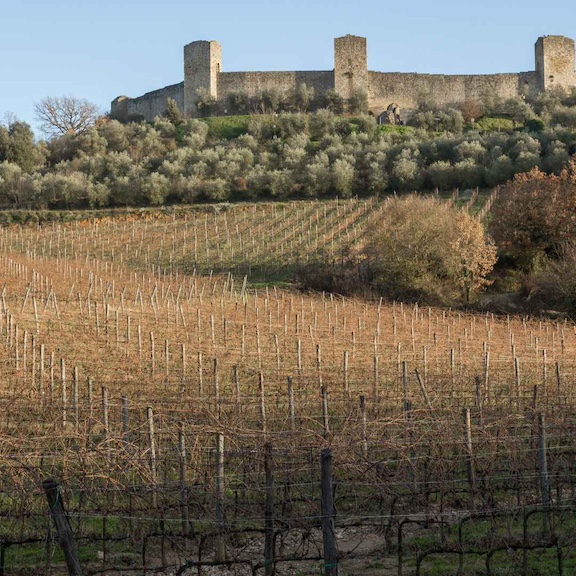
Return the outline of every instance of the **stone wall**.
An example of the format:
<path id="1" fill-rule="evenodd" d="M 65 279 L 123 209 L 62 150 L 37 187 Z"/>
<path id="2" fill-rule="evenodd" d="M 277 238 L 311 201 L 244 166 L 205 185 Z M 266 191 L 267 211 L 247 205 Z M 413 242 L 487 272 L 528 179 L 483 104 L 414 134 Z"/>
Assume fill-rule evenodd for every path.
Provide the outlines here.
<path id="1" fill-rule="evenodd" d="M 162 115 L 166 112 L 166 107 L 167 99 L 171 98 L 175 100 L 180 110 L 184 110 L 184 82 L 166 87 L 161 89 L 149 92 L 137 98 L 131 98 L 122 96 L 117 98 L 112 102 L 111 111 L 111 117 L 121 120 L 140 119 L 151 121 L 155 116 Z"/>
<path id="2" fill-rule="evenodd" d="M 244 91 L 250 96 L 256 95 L 265 90 L 276 89 L 285 92 L 303 83 L 310 87 L 314 88 L 316 95 L 321 94 L 334 87 L 334 75 L 332 71 L 297 71 L 293 72 L 228 72 L 220 74 L 218 80 L 218 99 L 225 102 L 227 94 L 236 91 Z"/>
<path id="3" fill-rule="evenodd" d="M 513 74 L 475 75 L 443 75 L 408 73 L 391 73 L 369 72 L 369 85 L 368 90 L 370 110 L 377 116 L 391 104 L 397 104 L 402 109 L 414 109 L 423 101 L 438 106 L 446 106 L 459 104 L 469 101 L 480 101 L 486 96 L 495 94 L 505 99 L 522 95 L 529 96 L 538 92 L 538 76 L 536 72 Z"/>
<path id="4" fill-rule="evenodd" d="M 408 73 L 388 73 L 368 71 L 366 38 L 348 35 L 334 40 L 334 71 L 259 72 L 222 72 L 222 49 L 216 41 L 197 41 L 184 46 L 184 82 L 145 94 L 137 98 L 119 97 L 112 102 L 111 115 L 120 119 L 129 119 L 135 115 L 151 121 L 156 115 L 165 113 L 167 97 L 174 98 L 186 116 L 196 116 L 196 89 L 204 88 L 226 108 L 226 97 L 232 91 L 243 91 L 252 96 L 272 88 L 285 92 L 302 83 L 314 88 L 316 96 L 320 96 L 332 88 L 346 100 L 359 90 L 365 90 L 368 95 L 370 111 L 378 116 L 392 104 L 398 104 L 402 110 L 414 109 L 422 101 L 438 106 L 455 105 L 470 101 L 481 101 L 486 95 L 497 95 L 504 99 L 522 96 L 533 96 L 544 90 L 557 86 L 568 87 L 576 86 L 574 40 L 560 36 L 547 36 L 539 38 L 535 46 L 536 63 L 534 72 L 485 75 L 443 75 Z"/>

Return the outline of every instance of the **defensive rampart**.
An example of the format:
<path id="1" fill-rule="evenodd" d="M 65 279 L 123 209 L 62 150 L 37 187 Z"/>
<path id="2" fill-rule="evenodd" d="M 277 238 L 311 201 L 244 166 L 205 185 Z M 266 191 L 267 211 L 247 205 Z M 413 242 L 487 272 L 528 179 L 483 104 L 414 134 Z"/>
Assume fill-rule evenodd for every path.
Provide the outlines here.
<path id="1" fill-rule="evenodd" d="M 498 96 L 504 99 L 516 97 L 530 97 L 554 87 L 570 88 L 576 86 L 574 40 L 561 36 L 540 36 L 535 45 L 535 70 L 521 73 L 474 75 L 444 75 L 369 71 L 367 67 L 367 46 L 365 38 L 348 35 L 334 40 L 334 69 L 330 71 L 242 72 L 222 72 L 222 47 L 216 41 L 201 41 L 193 42 L 184 47 L 184 81 L 134 98 L 121 96 L 112 101 L 111 116 L 121 120 L 140 119 L 150 120 L 166 111 L 166 99 L 173 98 L 186 116 L 198 116 L 196 104 L 199 88 L 208 93 L 220 104 L 219 109 L 225 111 L 227 96 L 232 92 L 245 92 L 249 97 L 273 88 L 285 93 L 302 83 L 313 88 L 317 98 L 332 89 L 344 99 L 348 99 L 355 93 L 361 91 L 367 93 L 370 112 L 377 116 L 394 104 L 406 110 L 415 108 L 423 101 L 439 106 L 448 105 L 460 105 L 472 101 L 480 101 L 489 96 Z"/>

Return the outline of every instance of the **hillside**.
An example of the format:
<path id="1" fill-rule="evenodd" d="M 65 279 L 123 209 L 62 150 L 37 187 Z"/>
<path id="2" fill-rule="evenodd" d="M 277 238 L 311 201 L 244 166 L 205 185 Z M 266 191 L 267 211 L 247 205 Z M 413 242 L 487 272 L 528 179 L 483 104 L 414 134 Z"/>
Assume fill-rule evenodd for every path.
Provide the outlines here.
<path id="1" fill-rule="evenodd" d="M 470 315 L 455 311 L 356 300 L 330 295 L 306 295 L 273 287 L 249 288 L 241 276 L 206 272 L 242 255 L 253 268 L 291 260 L 290 241 L 312 250 L 338 248 L 338 234 L 361 237 L 362 226 L 380 209 L 375 202 L 335 201 L 325 205 L 309 202 L 283 212 L 281 205 L 251 205 L 192 212 L 2 228 L 0 238 L 2 278 L 0 463 L 5 504 L 0 536 L 9 546 L 5 561 L 10 572 L 47 565 L 59 570 L 61 556 L 45 556 L 46 504 L 39 482 L 52 476 L 61 481 L 84 566 L 91 572 L 119 567 L 173 570 L 191 559 L 218 564 L 217 546 L 226 546 L 228 556 L 221 569 L 242 570 L 263 561 L 266 493 L 275 499 L 273 522 L 279 541 L 273 553 L 279 574 L 315 573 L 322 551 L 319 504 L 320 450 L 332 449 L 339 547 L 350 550 L 360 537 L 366 544 L 339 559 L 344 574 L 366 569 L 379 576 L 402 565 L 406 575 L 418 566 L 429 575 L 456 569 L 461 560 L 468 575 L 483 569 L 488 552 L 493 571 L 517 570 L 528 561 L 534 574 L 546 574 L 555 566 L 557 545 L 562 548 L 565 569 L 574 567 L 571 494 L 574 481 L 572 466 L 576 334 L 571 323 Z M 546 517 L 538 508 L 543 477 L 554 499 Z M 347 224 L 340 232 L 327 233 L 322 218 Z M 544 430 L 548 472 L 538 468 Z M 550 537 L 541 535 L 542 518 L 550 520 Z M 528 542 L 518 539 L 524 521 Z M 133 555 L 136 544 L 145 552 Z"/>

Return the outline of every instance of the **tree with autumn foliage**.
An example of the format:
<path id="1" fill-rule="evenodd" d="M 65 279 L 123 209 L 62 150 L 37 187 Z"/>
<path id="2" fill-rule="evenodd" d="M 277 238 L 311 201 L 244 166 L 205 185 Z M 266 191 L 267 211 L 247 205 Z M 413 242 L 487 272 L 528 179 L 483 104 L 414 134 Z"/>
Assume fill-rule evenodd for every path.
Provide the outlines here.
<path id="1" fill-rule="evenodd" d="M 404 300 L 420 300 L 428 303 L 449 305 L 472 302 L 480 290 L 490 283 L 487 277 L 496 262 L 496 249 L 484 230 L 482 223 L 465 212 L 433 197 L 423 197 L 412 194 L 406 196 L 389 198 L 383 206 L 382 217 L 377 226 L 370 227 L 364 253 L 370 264 L 373 276 L 372 282 L 377 291 L 390 298 Z"/>
<path id="2" fill-rule="evenodd" d="M 559 175 L 545 173 L 536 168 L 526 173 L 516 175 L 512 181 L 500 188 L 497 200 L 492 208 L 490 231 L 496 241 L 501 253 L 511 256 L 523 267 L 529 268 L 538 255 L 560 257 L 564 246 L 576 240 L 576 161 L 572 160 Z"/>

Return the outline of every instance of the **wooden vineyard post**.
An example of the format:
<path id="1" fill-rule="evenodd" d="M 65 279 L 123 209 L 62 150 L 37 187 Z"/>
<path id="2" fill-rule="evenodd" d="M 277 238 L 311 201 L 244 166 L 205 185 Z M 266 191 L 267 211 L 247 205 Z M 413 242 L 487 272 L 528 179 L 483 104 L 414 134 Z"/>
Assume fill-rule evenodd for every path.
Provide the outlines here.
<path id="1" fill-rule="evenodd" d="M 405 408 L 408 401 L 408 369 L 406 361 L 402 361 L 402 387 L 403 401 L 404 411 L 406 412 Z"/>
<path id="2" fill-rule="evenodd" d="M 267 432 L 266 416 L 265 395 L 263 373 L 259 372 L 258 378 L 259 384 L 259 401 L 261 424 L 262 431 L 265 435 Z"/>
<path id="3" fill-rule="evenodd" d="M 93 385 L 92 378 L 88 377 L 87 388 L 88 403 L 89 417 L 89 429 L 90 429 L 92 425 L 93 415 Z"/>
<path id="4" fill-rule="evenodd" d="M 181 373 L 181 393 L 186 393 L 186 373 L 187 369 L 186 360 L 186 350 L 185 343 L 181 343 L 181 362 L 182 366 Z"/>
<path id="5" fill-rule="evenodd" d="M 44 381 L 45 359 L 45 344 L 42 343 L 40 346 L 39 375 L 38 388 L 40 400 L 40 405 L 43 406 L 44 404 Z"/>
<path id="6" fill-rule="evenodd" d="M 520 394 L 521 384 L 520 367 L 519 358 L 515 356 L 514 359 L 514 376 L 515 388 L 514 392 L 516 396 L 516 406 L 519 407 L 520 405 Z M 510 399 L 512 400 L 512 393 Z"/>
<path id="7" fill-rule="evenodd" d="M 361 416 L 362 428 L 361 432 L 362 436 L 362 446 L 364 457 L 367 457 L 368 452 L 367 433 L 367 428 L 366 405 L 366 399 L 365 395 L 360 395 L 360 404 Z"/>
<path id="8" fill-rule="evenodd" d="M 561 372 L 560 363 L 556 360 L 555 367 L 557 386 L 557 393 L 558 403 L 561 404 L 560 396 L 562 388 Z"/>
<path id="9" fill-rule="evenodd" d="M 78 432 L 79 424 L 79 369 L 76 365 L 74 369 L 73 390 L 73 403 L 75 423 L 75 431 Z"/>
<path id="10" fill-rule="evenodd" d="M 487 349 L 485 353 L 484 364 L 484 391 L 487 404 L 490 402 L 490 382 L 489 378 L 490 364 L 490 351 Z"/>
<path id="11" fill-rule="evenodd" d="M 273 448 L 271 443 L 267 442 L 265 445 L 265 464 L 266 486 L 265 519 L 265 551 L 264 549 L 265 576 L 273 576 L 275 572 L 274 528 L 274 506 L 273 483 L 273 460 L 272 458 Z"/>
<path id="12" fill-rule="evenodd" d="M 151 375 L 154 376 L 155 372 L 155 349 L 154 336 L 153 332 L 150 332 L 150 365 Z"/>
<path id="13" fill-rule="evenodd" d="M 62 425 L 65 429 L 67 425 L 67 396 L 66 375 L 65 362 L 63 358 L 60 360 L 61 374 L 61 389 L 62 411 Z"/>
<path id="14" fill-rule="evenodd" d="M 321 388 L 322 410 L 323 425 L 324 433 L 324 437 L 327 439 L 330 433 L 328 409 L 327 392 L 326 388 L 322 384 Z"/>
<path id="15" fill-rule="evenodd" d="M 332 485 L 332 454 L 330 448 L 324 448 L 321 452 L 321 511 L 323 542 L 324 564 L 324 576 L 338 576 L 338 555 L 337 551 L 334 527 L 334 509 Z"/>
<path id="16" fill-rule="evenodd" d="M 542 358 L 542 395 L 547 406 L 548 402 L 547 379 L 547 354 L 546 349 L 541 350 Z"/>
<path id="17" fill-rule="evenodd" d="M 223 562 L 226 560 L 226 547 L 224 537 L 225 524 L 223 511 L 224 471 L 224 436 L 221 432 L 217 434 L 216 459 L 215 500 L 215 513 L 218 533 L 215 544 L 215 555 L 216 561 Z"/>
<path id="18" fill-rule="evenodd" d="M 432 407 L 428 396 L 425 383 L 422 378 L 418 370 L 419 369 L 415 369 L 415 374 L 419 385 L 421 390 L 422 395 L 427 407 L 430 412 L 432 411 Z"/>
<path id="19" fill-rule="evenodd" d="M 234 386 L 236 399 L 236 403 L 237 413 L 241 414 L 242 410 L 241 409 L 241 395 L 238 370 L 238 366 L 236 363 L 232 368 L 232 378 Z"/>
<path id="20" fill-rule="evenodd" d="M 198 361 L 198 389 L 200 397 L 202 397 L 203 393 L 203 358 L 202 353 L 200 350 L 197 355 Z"/>
<path id="21" fill-rule="evenodd" d="M 169 340 L 165 338 L 164 347 L 165 371 L 165 375 L 166 383 L 169 383 L 170 361 Z"/>
<path id="22" fill-rule="evenodd" d="M 450 376 L 451 388 L 451 392 L 450 396 L 453 398 L 455 394 L 455 352 L 454 348 L 450 348 Z"/>
<path id="23" fill-rule="evenodd" d="M 183 535 L 188 535 L 189 531 L 189 524 L 188 495 L 186 481 L 186 450 L 184 428 L 184 424 L 180 423 L 178 434 L 179 471 L 180 481 L 180 498 L 182 518 L 182 531 Z"/>
<path id="24" fill-rule="evenodd" d="M 476 375 L 475 380 L 475 387 L 476 407 L 478 411 L 480 420 L 480 426 L 483 427 L 483 399 L 481 383 L 480 377 Z"/>
<path id="25" fill-rule="evenodd" d="M 544 511 L 544 532 L 545 536 L 549 535 L 550 524 L 549 519 L 550 493 L 550 488 L 548 471 L 546 447 L 546 436 L 544 415 L 540 412 L 538 415 L 538 445 L 539 467 L 541 498 L 542 504 Z"/>
<path id="26" fill-rule="evenodd" d="M 130 438 L 129 437 L 129 431 L 128 408 L 128 398 L 124 394 L 121 398 L 121 412 L 122 428 L 123 440 L 126 448 L 128 446 Z"/>
<path id="27" fill-rule="evenodd" d="M 344 390 L 346 394 L 349 394 L 349 386 L 348 365 L 348 352 L 344 350 L 343 357 L 343 378 Z"/>
<path id="28" fill-rule="evenodd" d="M 291 376 L 287 376 L 288 396 L 288 406 L 290 425 L 290 429 L 293 433 L 295 430 L 295 412 L 294 401 L 293 384 L 293 380 Z"/>
<path id="29" fill-rule="evenodd" d="M 57 531 L 60 545 L 64 553 L 69 576 L 82 576 L 82 569 L 79 561 L 77 549 L 67 514 L 62 503 L 60 488 L 56 481 L 52 479 L 43 480 L 43 486 L 47 499 L 49 511 Z"/>
<path id="30" fill-rule="evenodd" d="M 156 456 L 156 451 L 155 436 L 153 412 L 152 407 L 147 407 L 146 411 L 148 424 L 149 447 L 150 453 L 150 468 L 153 487 L 153 505 L 155 509 L 157 506 L 157 493 Z"/>
<path id="31" fill-rule="evenodd" d="M 109 429 L 108 406 L 108 395 L 106 387 L 101 387 L 102 405 L 102 417 L 104 436 L 107 455 L 108 460 L 112 459 L 111 458 L 111 452 L 110 454 L 111 446 L 109 436 Z"/>
<path id="32" fill-rule="evenodd" d="M 379 360 L 377 355 L 374 355 L 373 360 L 373 400 L 375 405 L 377 406 L 379 401 Z"/>
<path id="33" fill-rule="evenodd" d="M 466 456 L 467 470 L 470 494 L 469 498 L 470 510 L 474 510 L 475 504 L 474 505 L 475 496 L 474 498 L 475 486 L 475 475 L 473 459 L 473 451 L 471 427 L 471 412 L 469 408 L 463 409 L 464 435 L 466 450 Z"/>

